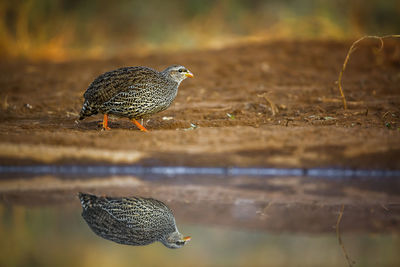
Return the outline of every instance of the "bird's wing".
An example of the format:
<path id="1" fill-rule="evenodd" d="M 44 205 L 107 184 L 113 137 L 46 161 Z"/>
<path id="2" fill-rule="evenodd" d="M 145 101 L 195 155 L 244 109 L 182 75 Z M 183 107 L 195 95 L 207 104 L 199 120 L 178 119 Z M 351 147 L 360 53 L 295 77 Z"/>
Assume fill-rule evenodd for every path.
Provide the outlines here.
<path id="1" fill-rule="evenodd" d="M 168 228 L 175 228 L 175 220 L 170 209 L 162 202 L 154 199 L 132 198 L 123 198 L 121 199 L 107 199 L 102 208 L 118 221 L 124 223 L 131 228 L 138 228 L 149 231 L 153 230 L 154 224 L 150 221 L 157 221 L 157 228 L 163 227 Z M 151 227 L 148 229 L 145 227 Z"/>
<path id="2" fill-rule="evenodd" d="M 85 100 L 89 101 L 90 103 L 100 105 L 106 102 L 121 92 L 127 92 L 131 90 L 139 91 L 147 88 L 147 86 L 152 80 L 156 79 L 160 79 L 161 74 L 158 72 L 152 69 L 144 67 L 127 67 L 104 73 L 96 78 L 89 86 L 84 95 Z"/>

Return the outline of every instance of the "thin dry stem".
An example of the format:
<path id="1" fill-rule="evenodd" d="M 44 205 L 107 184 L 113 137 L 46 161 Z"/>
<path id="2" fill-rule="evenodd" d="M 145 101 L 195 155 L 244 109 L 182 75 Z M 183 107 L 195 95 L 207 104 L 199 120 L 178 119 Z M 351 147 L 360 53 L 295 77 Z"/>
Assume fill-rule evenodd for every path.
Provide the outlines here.
<path id="1" fill-rule="evenodd" d="M 337 237 L 339 244 L 341 247 L 343 254 L 344 254 L 347 261 L 349 267 L 352 267 L 354 263 L 350 258 L 346 251 L 342 241 L 339 228 L 340 222 L 342 218 L 344 210 L 344 204 L 342 204 L 341 208 L 336 225 L 336 231 Z"/>
<path id="2" fill-rule="evenodd" d="M 8 95 L 5 95 L 4 100 L 2 104 L 2 108 L 3 110 L 7 110 L 9 106 L 8 101 Z"/>
<path id="3" fill-rule="evenodd" d="M 343 105 L 345 110 L 347 109 L 347 104 L 345 96 L 343 91 L 342 84 L 342 78 L 351 54 L 357 49 L 357 45 L 362 41 L 365 39 L 376 39 L 380 41 L 380 45 L 379 50 L 381 50 L 382 49 L 384 44 L 383 39 L 388 38 L 400 38 L 400 35 L 387 35 L 382 37 L 378 36 L 364 36 L 354 42 L 353 43 L 350 48 L 347 54 L 343 64 L 341 72 L 339 73 L 338 82 L 337 80 L 339 90 L 342 98 Z"/>
<path id="4" fill-rule="evenodd" d="M 389 209 L 383 204 L 381 204 L 381 207 L 387 211 L 389 211 Z"/>
<path id="5" fill-rule="evenodd" d="M 264 94 L 258 95 L 258 97 L 263 98 L 267 101 L 271 108 L 272 115 L 274 116 L 279 113 L 279 110 L 277 106 L 268 98 L 267 93 L 262 93 Z"/>

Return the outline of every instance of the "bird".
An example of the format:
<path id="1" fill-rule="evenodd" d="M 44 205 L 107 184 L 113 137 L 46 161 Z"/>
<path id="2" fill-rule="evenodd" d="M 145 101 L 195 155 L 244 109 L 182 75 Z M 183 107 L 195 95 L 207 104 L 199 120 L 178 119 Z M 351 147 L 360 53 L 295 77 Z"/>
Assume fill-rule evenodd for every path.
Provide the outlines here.
<path id="1" fill-rule="evenodd" d="M 80 113 L 79 120 L 82 120 L 87 117 L 101 113 L 103 114 L 102 128 L 105 130 L 111 130 L 108 126 L 108 118 L 110 114 L 117 117 L 126 117 L 131 121 L 142 131 L 146 132 L 149 131 L 136 120 L 145 118 L 153 114 L 163 111 L 169 107 L 177 95 L 179 84 L 188 77 L 194 77 L 193 73 L 183 66 L 179 65 L 172 65 L 160 72 L 151 68 L 142 66 L 130 67 L 125 67 L 104 73 L 97 77 L 89 86 L 84 94 L 84 102 Z"/>
<path id="2" fill-rule="evenodd" d="M 174 249 L 183 247 L 187 242 L 191 240 L 190 236 L 185 237 L 178 231 L 173 213 L 170 208 L 160 201 L 152 198 L 132 197 L 123 197 L 117 198 L 101 196 L 101 197 L 85 193 L 79 193 L 79 197 L 83 209 L 82 216 L 94 233 L 105 239 L 121 244 L 127 245 L 140 246 L 147 245 L 157 241 L 161 242 L 168 248 Z"/>

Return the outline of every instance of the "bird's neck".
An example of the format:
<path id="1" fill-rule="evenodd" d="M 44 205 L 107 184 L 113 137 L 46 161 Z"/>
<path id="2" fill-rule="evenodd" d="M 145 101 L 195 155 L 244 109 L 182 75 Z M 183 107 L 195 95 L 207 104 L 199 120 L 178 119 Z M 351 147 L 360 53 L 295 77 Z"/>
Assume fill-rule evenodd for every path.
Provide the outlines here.
<path id="1" fill-rule="evenodd" d="M 177 86 L 179 86 L 182 81 L 182 80 L 174 78 L 174 77 L 170 75 L 170 73 L 165 70 L 160 73 L 168 80 L 174 83 L 176 83 Z"/>

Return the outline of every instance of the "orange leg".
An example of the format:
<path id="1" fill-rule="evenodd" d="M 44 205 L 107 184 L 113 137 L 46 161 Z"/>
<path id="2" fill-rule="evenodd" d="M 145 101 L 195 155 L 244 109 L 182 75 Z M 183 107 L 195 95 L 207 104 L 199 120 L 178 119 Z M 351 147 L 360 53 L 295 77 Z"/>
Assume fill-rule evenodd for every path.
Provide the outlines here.
<path id="1" fill-rule="evenodd" d="M 108 130 L 112 129 L 108 127 L 108 114 L 104 114 L 103 120 L 103 124 L 102 125 L 104 130 Z"/>
<path id="2" fill-rule="evenodd" d="M 135 119 L 131 119 L 131 123 L 132 121 L 141 131 L 148 132 L 148 130 L 144 127 Z"/>

